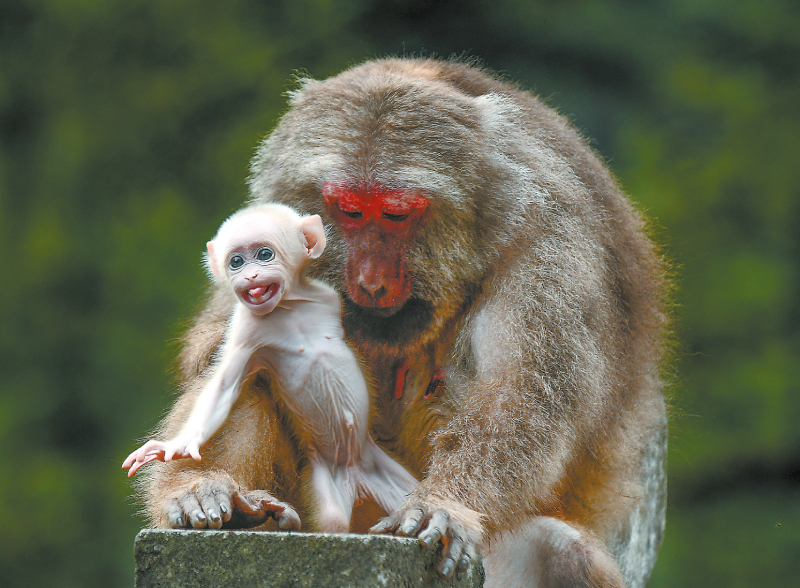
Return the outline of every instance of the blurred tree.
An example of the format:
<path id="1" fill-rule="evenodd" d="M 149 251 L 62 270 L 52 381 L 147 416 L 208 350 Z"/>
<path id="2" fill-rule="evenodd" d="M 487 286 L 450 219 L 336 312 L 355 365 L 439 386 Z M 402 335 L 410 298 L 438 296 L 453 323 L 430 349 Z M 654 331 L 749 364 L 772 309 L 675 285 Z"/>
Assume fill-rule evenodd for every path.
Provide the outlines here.
<path id="1" fill-rule="evenodd" d="M 796 137 L 800 132 L 800 8 L 790 0 L 693 1 L 567 0 L 426 1 L 422 0 L 233 0 L 223 3 L 182 0 L 5 0 L 0 6 L 0 253 L 10 285 L 0 290 L 0 502 L 13 507 L 0 524 L 0 576 L 5 586 L 128 586 L 132 575 L 131 543 L 138 526 L 120 461 L 170 403 L 170 367 L 182 326 L 206 291 L 199 253 L 219 222 L 244 200 L 248 158 L 285 106 L 283 95 L 297 69 L 323 78 L 367 57 L 394 53 L 479 55 L 489 66 L 537 91 L 584 129 L 637 201 L 647 210 L 681 280 L 675 298 L 681 346 L 676 365 L 667 539 L 651 585 L 784 586 L 800 573 L 794 554 L 800 546 L 800 386 L 800 170 Z"/>
<path id="2" fill-rule="evenodd" d="M 118 463 L 135 438 L 144 435 L 169 401 L 168 367 L 175 350 L 164 343 L 181 333 L 178 320 L 191 314 L 206 288 L 199 255 L 220 221 L 244 200 L 248 158 L 281 111 L 292 71 L 303 65 L 319 67 L 319 76 L 335 72 L 353 55 L 366 52 L 355 40 L 331 43 L 348 11 L 315 1 L 198 3 L 187 1 L 39 1 L 5 2 L 0 6 L 0 249 L 15 287 L 2 289 L 0 415 L 0 499 L 16 511 L 0 523 L 0 572 L 5 586 L 41 586 L 131 585 L 131 541 L 140 524 L 125 496 L 131 493 Z"/>

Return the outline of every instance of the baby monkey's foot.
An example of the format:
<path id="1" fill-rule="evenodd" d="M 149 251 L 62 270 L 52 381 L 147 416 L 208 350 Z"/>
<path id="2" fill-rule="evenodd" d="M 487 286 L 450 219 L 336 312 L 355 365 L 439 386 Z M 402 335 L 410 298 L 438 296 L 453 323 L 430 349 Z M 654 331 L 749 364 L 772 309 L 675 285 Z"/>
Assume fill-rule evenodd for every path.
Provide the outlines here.
<path id="1" fill-rule="evenodd" d="M 244 528 L 258 526 L 270 518 L 274 518 L 277 522 L 280 529 L 287 531 L 299 531 L 301 527 L 300 519 L 294 508 L 287 503 L 279 501 L 265 491 L 261 490 L 244 491 L 237 492 L 233 497 L 235 508 L 234 515 L 230 524 L 225 527 L 232 526 L 241 520 L 241 526 Z"/>

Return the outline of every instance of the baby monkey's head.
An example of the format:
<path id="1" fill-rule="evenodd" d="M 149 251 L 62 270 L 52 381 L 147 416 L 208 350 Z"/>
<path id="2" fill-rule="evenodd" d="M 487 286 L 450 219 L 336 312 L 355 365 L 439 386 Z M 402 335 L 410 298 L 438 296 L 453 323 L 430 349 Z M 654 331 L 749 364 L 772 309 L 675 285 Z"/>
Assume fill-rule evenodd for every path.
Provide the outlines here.
<path id="1" fill-rule="evenodd" d="M 230 286 L 240 301 L 253 313 L 263 315 L 271 312 L 297 282 L 305 265 L 309 260 L 317 258 L 324 251 L 326 240 L 323 225 L 319 215 L 303 216 L 285 205 L 271 203 L 246 208 L 232 215 L 222 224 L 213 240 L 207 243 L 206 265 L 214 280 Z"/>

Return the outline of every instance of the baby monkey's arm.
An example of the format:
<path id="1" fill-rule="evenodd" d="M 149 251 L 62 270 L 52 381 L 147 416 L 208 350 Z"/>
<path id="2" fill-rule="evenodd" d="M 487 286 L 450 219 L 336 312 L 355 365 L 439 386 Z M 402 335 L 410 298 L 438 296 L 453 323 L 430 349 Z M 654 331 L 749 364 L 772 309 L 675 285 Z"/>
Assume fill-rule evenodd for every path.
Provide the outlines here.
<path id="1" fill-rule="evenodd" d="M 205 386 L 196 401 L 188 420 L 176 436 L 166 441 L 150 440 L 129 455 L 121 467 L 128 469 L 128 477 L 133 476 L 141 466 L 156 459 L 166 462 L 176 459 L 192 457 L 197 462 L 201 461 L 200 447 L 211 438 L 226 420 L 232 407 L 239 395 L 242 381 L 246 377 L 248 364 L 252 355 L 252 350 L 244 346 L 233 343 L 226 343 L 223 347 L 220 359 L 209 382 Z M 228 341 L 236 341 L 236 332 L 230 332 Z"/>

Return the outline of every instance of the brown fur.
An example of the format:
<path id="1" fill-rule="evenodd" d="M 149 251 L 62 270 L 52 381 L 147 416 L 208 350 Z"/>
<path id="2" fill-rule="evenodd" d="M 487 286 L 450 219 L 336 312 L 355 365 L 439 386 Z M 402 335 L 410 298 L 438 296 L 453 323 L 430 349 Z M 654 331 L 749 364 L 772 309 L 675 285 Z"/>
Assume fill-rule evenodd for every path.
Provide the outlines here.
<path id="1" fill-rule="evenodd" d="M 400 458 L 423 483 L 408 503 L 446 509 L 472 533 L 484 536 L 488 553 L 504 533 L 539 517 L 553 516 L 579 530 L 589 547 L 571 568 L 568 550 L 551 555 L 545 545 L 537 552 L 567 577 L 540 580 L 541 585 L 623 585 L 608 545 L 645 497 L 641 481 L 642 448 L 664 427 L 664 407 L 658 373 L 666 320 L 662 310 L 664 273 L 641 219 L 600 160 L 568 123 L 534 96 L 462 62 L 390 59 L 366 63 L 323 82 L 307 81 L 291 96 L 291 108 L 254 158 L 251 188 L 254 201 L 278 201 L 331 220 L 319 195 L 324 181 L 347 181 L 417 190 L 432 200 L 429 218 L 406 246 L 414 281 L 414 312 L 378 319 L 345 302 L 345 331 L 371 370 L 375 385 L 373 437 Z M 150 465 L 143 492 L 153 524 L 167 526 L 161 504 L 198 486 L 208 476 L 228 476 L 243 490 L 264 489 L 301 510 L 296 473 L 304 461 L 264 380 L 253 382 L 218 435 L 209 442 L 202 461 Z M 164 423 L 165 436 L 183 420 L 220 338 L 231 303 L 217 292 L 187 334 L 181 372 L 186 391 Z M 344 238 L 336 225 L 329 230 L 329 249 L 314 271 L 343 292 Z M 447 385 L 430 398 L 422 397 L 436 367 L 449 366 Z M 402 400 L 393 398 L 396 365 L 405 358 L 411 366 Z"/>

